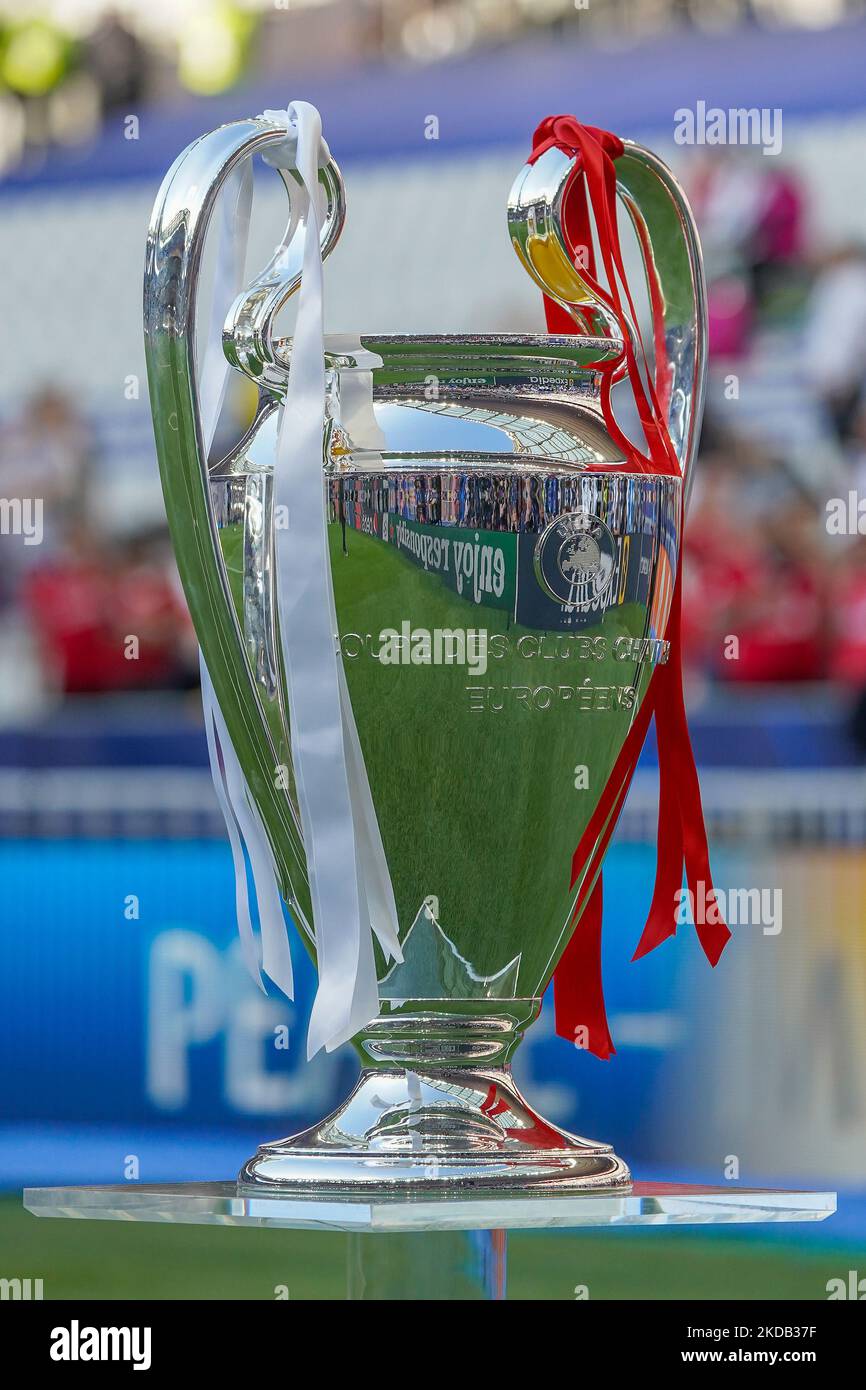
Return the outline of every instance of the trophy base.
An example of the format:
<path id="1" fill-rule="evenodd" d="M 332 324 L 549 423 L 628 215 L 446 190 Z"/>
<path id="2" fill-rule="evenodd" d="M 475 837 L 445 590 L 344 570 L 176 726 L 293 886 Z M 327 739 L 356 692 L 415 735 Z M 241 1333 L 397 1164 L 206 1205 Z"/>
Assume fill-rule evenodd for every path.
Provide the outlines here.
<path id="1" fill-rule="evenodd" d="M 417 1193 L 429 1198 L 470 1191 L 473 1195 L 515 1193 L 629 1192 L 631 1185 L 630 1171 L 609 1145 L 573 1136 L 541 1119 L 521 1096 L 507 1067 L 478 1070 L 458 1068 L 425 1072 L 401 1069 L 365 1071 L 343 1106 L 318 1125 L 289 1138 L 264 1144 L 239 1173 L 239 1187 L 333 1198 L 343 1193 L 376 1197 Z"/>

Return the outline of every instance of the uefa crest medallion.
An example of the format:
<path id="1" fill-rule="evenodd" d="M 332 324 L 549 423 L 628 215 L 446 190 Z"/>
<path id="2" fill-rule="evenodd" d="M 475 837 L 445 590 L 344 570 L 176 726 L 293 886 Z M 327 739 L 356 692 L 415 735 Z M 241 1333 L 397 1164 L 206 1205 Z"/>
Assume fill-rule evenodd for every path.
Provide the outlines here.
<path id="1" fill-rule="evenodd" d="M 608 526 L 598 517 L 586 512 L 574 512 L 561 517 L 549 525 L 540 535 L 534 552 L 534 567 L 539 584 L 554 601 L 574 607 L 583 607 L 596 601 L 604 595 L 613 580 L 616 557 L 616 541 Z"/>

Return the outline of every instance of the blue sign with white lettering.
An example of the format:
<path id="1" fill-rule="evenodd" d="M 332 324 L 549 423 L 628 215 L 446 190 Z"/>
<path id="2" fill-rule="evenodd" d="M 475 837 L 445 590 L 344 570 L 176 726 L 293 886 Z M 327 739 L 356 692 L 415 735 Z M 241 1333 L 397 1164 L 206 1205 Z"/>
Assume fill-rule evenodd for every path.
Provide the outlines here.
<path id="1" fill-rule="evenodd" d="M 352 1086 L 358 1064 L 350 1047 L 306 1062 L 305 1031 L 315 983 L 315 972 L 300 943 L 295 943 L 296 1002 L 259 992 L 243 968 L 236 937 L 232 867 L 228 847 L 220 841 L 75 841 L 8 841 L 1 845 L 5 924 L 0 981 L 0 1042 L 3 1120 L 167 1124 L 189 1127 L 259 1126 L 264 1137 L 299 1129 L 334 1109 Z M 648 1121 L 668 1070 L 683 1022 L 675 1005 L 678 950 L 660 952 L 632 966 L 629 962 L 653 870 L 653 853 L 648 846 L 615 846 L 606 868 L 605 979 L 617 1058 L 603 1064 L 554 1037 L 551 999 L 519 1051 L 515 1073 L 531 1101 L 551 1120 L 591 1136 L 596 1133 L 634 1154 L 651 1157 L 652 1133 Z"/>

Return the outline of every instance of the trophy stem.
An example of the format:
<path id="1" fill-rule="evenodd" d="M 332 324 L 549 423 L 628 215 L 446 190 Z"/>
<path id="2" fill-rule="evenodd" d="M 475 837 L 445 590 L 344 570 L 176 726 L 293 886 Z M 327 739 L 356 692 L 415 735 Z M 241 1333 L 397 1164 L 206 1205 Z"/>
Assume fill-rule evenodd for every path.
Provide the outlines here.
<path id="1" fill-rule="evenodd" d="M 631 1185 L 630 1171 L 609 1145 L 571 1135 L 541 1118 L 522 1096 L 503 1057 L 511 1054 L 523 1033 L 514 1016 L 516 1003 L 537 1006 L 537 1001 L 509 1001 L 512 1027 L 504 1027 L 504 1018 L 449 1017 L 443 1014 L 380 1016 L 358 1041 L 359 1052 L 370 1054 L 370 1039 L 375 1040 L 376 1063 L 365 1067 L 355 1087 L 343 1105 L 321 1123 L 294 1136 L 262 1145 L 238 1175 L 240 1184 L 331 1197 L 351 1193 L 382 1197 L 412 1192 L 441 1197 L 463 1190 L 479 1196 L 518 1189 L 527 1193 L 623 1190 Z M 486 1037 L 495 1053 L 493 1064 L 478 1061 Z M 392 1055 L 395 1049 L 402 1053 L 399 1064 Z"/>

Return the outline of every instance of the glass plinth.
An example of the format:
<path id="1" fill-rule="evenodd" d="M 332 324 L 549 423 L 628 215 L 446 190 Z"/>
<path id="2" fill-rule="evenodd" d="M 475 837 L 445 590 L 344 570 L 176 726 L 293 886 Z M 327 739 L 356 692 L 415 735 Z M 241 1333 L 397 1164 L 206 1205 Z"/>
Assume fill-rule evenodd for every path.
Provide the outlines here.
<path id="1" fill-rule="evenodd" d="M 245 1191 L 234 1182 L 24 1189 L 24 1207 L 37 1216 L 87 1219 L 316 1229 L 348 1232 L 347 1298 L 354 1300 L 497 1300 L 505 1297 L 507 1231 L 519 1229 L 808 1221 L 822 1221 L 837 1209 L 834 1193 L 635 1183 L 630 1192 L 547 1197 L 452 1198 L 375 1200 L 296 1197 Z"/>
<path id="2" fill-rule="evenodd" d="M 808 1221 L 823 1220 L 836 1210 L 834 1193 L 671 1184 L 633 1184 L 631 1192 L 596 1195 L 591 1193 L 568 1196 L 473 1198 L 400 1199 L 298 1198 L 279 1193 L 246 1192 L 234 1182 L 148 1184 L 24 1189 L 24 1205 L 34 1216 L 319 1229 L 350 1232 L 387 1233 L 453 1230 L 501 1230 L 560 1227 L 577 1229 L 603 1226 Z"/>

